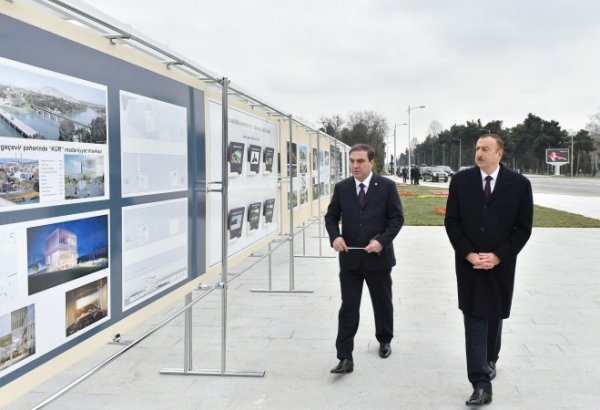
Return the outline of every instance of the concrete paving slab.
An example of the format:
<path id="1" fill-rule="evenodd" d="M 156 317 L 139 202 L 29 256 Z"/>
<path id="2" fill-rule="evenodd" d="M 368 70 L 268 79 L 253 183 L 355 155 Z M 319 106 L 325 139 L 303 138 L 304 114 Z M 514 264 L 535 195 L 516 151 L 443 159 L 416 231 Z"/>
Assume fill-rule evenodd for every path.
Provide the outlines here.
<path id="1" fill-rule="evenodd" d="M 457 302 L 452 252 L 443 227 L 404 227 L 396 240 L 398 265 L 393 271 L 395 336 L 392 356 L 384 360 L 378 357 L 370 299 L 365 286 L 361 314 L 361 324 L 356 339 L 354 373 L 342 376 L 330 375 L 329 370 L 336 364 L 334 344 L 339 304 L 338 264 L 336 259 L 295 258 L 297 284 L 312 288 L 313 294 L 258 294 L 248 291 L 266 278 L 266 268 L 258 265 L 234 281 L 228 293 L 227 370 L 267 371 L 264 378 L 160 375 L 159 369 L 183 366 L 183 332 L 181 321 L 162 329 L 48 406 L 49 409 L 325 409 L 460 409 L 471 391 L 466 375 L 462 318 Z M 512 409 L 596 409 L 599 403 L 600 365 L 597 335 L 600 330 L 600 265 L 596 256 L 600 247 L 600 229 L 566 229 L 536 228 L 518 261 L 516 287 L 512 316 L 506 321 L 498 376 L 494 382 L 494 401 L 489 408 Z M 194 367 L 220 369 L 220 292 L 216 291 L 194 307 Z M 115 345 L 107 345 L 78 364 L 10 404 L 7 409 L 29 409 L 115 351 Z M 277 273 L 281 278 L 287 275 L 286 255 L 278 254 Z M 130 332 L 136 335 L 153 326 L 146 323 Z M 312 241 L 310 250 L 315 251 L 316 241 Z M 324 246 L 325 254 L 334 253 Z"/>

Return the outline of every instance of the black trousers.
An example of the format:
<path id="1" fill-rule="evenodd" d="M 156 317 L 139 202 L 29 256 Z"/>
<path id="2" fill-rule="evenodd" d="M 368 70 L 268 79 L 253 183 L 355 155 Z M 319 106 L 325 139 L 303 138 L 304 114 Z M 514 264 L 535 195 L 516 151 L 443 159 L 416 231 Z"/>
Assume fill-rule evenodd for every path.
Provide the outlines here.
<path id="1" fill-rule="evenodd" d="M 351 359 L 354 346 L 354 338 L 358 330 L 360 315 L 360 308 L 363 285 L 366 281 L 370 293 L 375 319 L 376 339 L 381 343 L 390 343 L 393 337 L 393 313 L 391 269 L 379 271 L 368 271 L 364 269 L 356 270 L 341 270 L 340 275 L 340 282 L 342 302 L 338 317 L 338 332 L 336 342 L 337 355 L 338 359 Z"/>
<path id="2" fill-rule="evenodd" d="M 481 388 L 490 393 L 492 393 L 488 362 L 492 361 L 495 363 L 498 359 L 501 346 L 502 319 L 476 318 L 464 315 L 465 340 L 468 378 L 474 389 Z"/>

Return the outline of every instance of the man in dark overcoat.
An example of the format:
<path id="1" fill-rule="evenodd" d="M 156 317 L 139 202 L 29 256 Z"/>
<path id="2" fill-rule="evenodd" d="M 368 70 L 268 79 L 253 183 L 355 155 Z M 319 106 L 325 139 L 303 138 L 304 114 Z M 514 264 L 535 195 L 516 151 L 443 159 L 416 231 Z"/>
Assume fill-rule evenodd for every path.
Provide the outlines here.
<path id="1" fill-rule="evenodd" d="M 359 314 L 363 285 L 365 281 L 369 289 L 375 320 L 375 336 L 379 343 L 379 356 L 386 359 L 391 353 L 391 341 L 393 337 L 393 315 L 391 270 L 396 262 L 392 242 L 401 229 L 404 220 L 400 198 L 395 184 L 392 180 L 378 175 L 372 172 L 374 152 L 371 146 L 364 144 L 357 144 L 350 148 L 349 157 L 352 176 L 335 184 L 333 195 L 324 219 L 332 247 L 339 253 L 340 271 L 339 275 L 342 301 L 338 317 L 338 330 L 336 345 L 338 364 L 331 372 L 340 374 L 352 372 L 354 368 L 353 355 L 354 339 L 359 323 Z M 339 224 L 341 219 L 342 224 L 341 231 Z"/>
<path id="2" fill-rule="evenodd" d="M 447 202 L 445 221 L 446 232 L 455 251 L 455 266 L 457 281 L 459 306 L 464 317 L 468 377 L 474 390 L 466 405 L 481 405 L 490 403 L 492 398 L 491 380 L 495 377 L 501 342 L 502 320 L 509 317 L 511 309 L 517 256 L 532 234 L 533 204 L 531 184 L 527 178 L 506 168 L 500 161 L 503 154 L 504 144 L 501 138 L 494 134 L 485 134 L 477 141 L 475 159 L 477 166 L 456 173 L 451 180 Z"/>

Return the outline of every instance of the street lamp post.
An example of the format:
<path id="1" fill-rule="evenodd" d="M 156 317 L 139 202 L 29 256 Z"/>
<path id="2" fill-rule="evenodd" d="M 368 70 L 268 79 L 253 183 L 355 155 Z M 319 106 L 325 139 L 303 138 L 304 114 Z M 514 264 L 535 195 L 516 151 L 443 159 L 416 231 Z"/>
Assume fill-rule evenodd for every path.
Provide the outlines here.
<path id="1" fill-rule="evenodd" d="M 462 149 L 462 142 L 461 138 L 457 138 L 453 140 L 455 141 L 458 140 L 459 144 L 458 162 L 458 167 L 457 171 L 460 170 L 461 165 Z"/>
<path id="2" fill-rule="evenodd" d="M 396 176 L 397 174 L 397 165 L 398 167 L 397 160 L 397 154 L 396 141 L 397 143 L 396 135 L 396 131 L 397 125 L 395 122 L 394 127 L 394 153 L 393 158 L 394 156 L 393 175 Z M 406 123 L 402 123 L 404 124 L 400 124 L 400 126 L 407 125 Z"/>
<path id="3" fill-rule="evenodd" d="M 571 143 L 570 168 L 570 172 L 572 178 L 573 176 L 573 171 L 574 153 L 574 137 L 572 132 L 571 134 Z"/>
<path id="4" fill-rule="evenodd" d="M 411 164 L 411 150 L 410 146 L 411 142 L 410 133 L 410 114 L 411 110 L 425 108 L 425 105 L 417 106 L 413 106 L 412 108 L 409 104 L 407 111 L 408 115 L 408 171 L 410 174 Z"/>

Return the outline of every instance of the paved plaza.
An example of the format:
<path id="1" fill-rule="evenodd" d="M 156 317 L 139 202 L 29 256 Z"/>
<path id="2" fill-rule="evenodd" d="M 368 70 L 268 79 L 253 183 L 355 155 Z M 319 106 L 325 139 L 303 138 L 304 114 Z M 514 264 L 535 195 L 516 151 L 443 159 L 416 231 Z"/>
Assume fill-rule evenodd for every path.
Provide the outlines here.
<path id="1" fill-rule="evenodd" d="M 322 239 L 323 258 L 295 257 L 295 288 L 315 293 L 287 294 L 252 293 L 250 289 L 267 287 L 267 262 L 263 261 L 229 283 L 226 370 L 266 371 L 264 378 L 160 375 L 161 368 L 183 367 L 183 317 L 179 317 L 49 405 L 48 409 L 462 409 L 471 389 L 466 376 L 462 315 L 458 309 L 452 250 L 443 227 L 404 227 L 395 241 L 398 264 L 393 270 L 395 337 L 392 342 L 393 354 L 387 359 L 379 359 L 368 290 L 364 290 L 360 326 L 355 345 L 355 372 L 340 376 L 328 372 L 337 363 L 334 344 L 340 300 L 337 260 L 326 239 Z M 512 315 L 505 323 L 501 353 L 491 409 L 597 409 L 600 405 L 600 342 L 600 229 L 535 228 L 530 240 L 519 257 Z M 195 369 L 221 369 L 221 292 L 217 289 L 193 307 L 193 359 Z M 30 409 L 123 347 L 109 343 L 68 370 L 11 403 L 9 409 Z M 288 246 L 282 246 L 273 256 L 273 289 L 288 289 Z M 182 300 L 121 337 L 134 340 L 183 305 Z M 318 255 L 318 226 L 315 222 L 306 231 L 306 255 Z M 296 254 L 302 253 L 302 235 L 296 235 Z"/>

